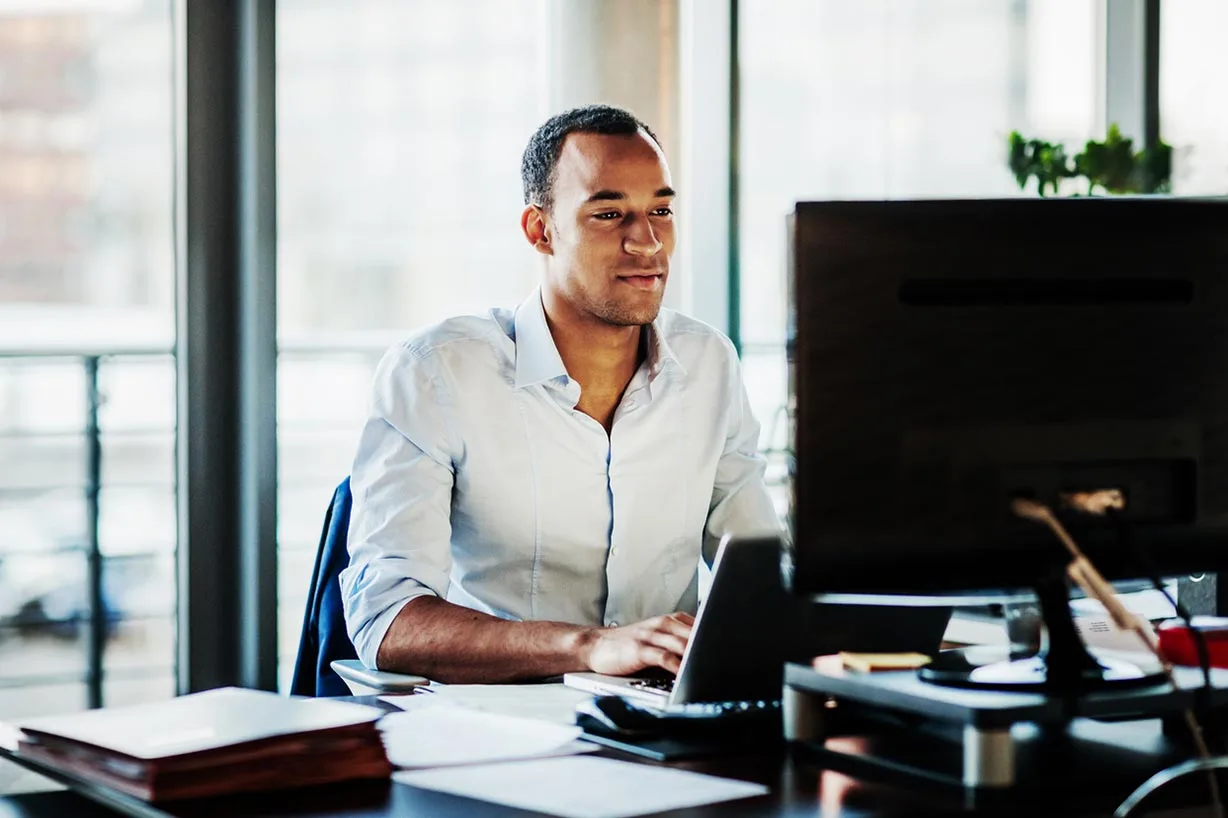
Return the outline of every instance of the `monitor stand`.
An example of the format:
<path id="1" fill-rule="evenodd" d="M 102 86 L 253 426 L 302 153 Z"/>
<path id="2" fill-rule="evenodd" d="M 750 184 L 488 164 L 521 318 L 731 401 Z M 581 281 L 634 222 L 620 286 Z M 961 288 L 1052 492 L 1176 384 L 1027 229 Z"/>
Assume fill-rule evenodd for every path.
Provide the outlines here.
<path id="1" fill-rule="evenodd" d="M 984 649 L 942 651 L 930 664 L 918 671 L 919 678 L 934 684 L 970 688 L 1059 694 L 1074 694 L 1139 685 L 1155 684 L 1166 678 L 1159 670 L 1147 671 L 1129 662 L 1093 657 L 1088 651 L 1074 623 L 1069 604 L 1070 595 L 1064 565 L 1034 585 L 1048 641 L 1037 655 L 1016 660 L 986 661 Z"/>

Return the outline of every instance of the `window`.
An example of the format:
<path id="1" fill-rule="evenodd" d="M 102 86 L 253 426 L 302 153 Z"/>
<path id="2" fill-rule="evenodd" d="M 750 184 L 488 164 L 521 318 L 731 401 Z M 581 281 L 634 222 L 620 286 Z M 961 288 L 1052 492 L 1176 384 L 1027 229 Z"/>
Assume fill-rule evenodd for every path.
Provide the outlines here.
<path id="1" fill-rule="evenodd" d="M 1160 91 L 1162 139 L 1174 147 L 1173 192 L 1186 195 L 1227 195 L 1228 191 L 1228 107 L 1223 104 L 1223 89 L 1228 80 L 1228 59 L 1223 50 L 1223 32 L 1228 30 L 1228 5 L 1216 0 L 1166 0 L 1161 4 Z"/>
<path id="2" fill-rule="evenodd" d="M 1049 140 L 1079 144 L 1096 130 L 1098 16 L 1096 0 L 858 0 L 744 0 L 739 4 L 740 120 L 740 304 L 745 377 L 769 450 L 784 445 L 786 247 L 785 217 L 799 199 L 1009 196 L 1019 193 L 1006 164 L 1007 135 L 1014 129 Z M 776 459 L 771 473 L 781 477 L 784 463 Z"/>
<path id="3" fill-rule="evenodd" d="M 84 707 L 92 701 L 113 705 L 170 696 L 175 691 L 175 519 L 172 186 L 172 36 L 170 0 L 54 3 L 18 0 L 0 7 L 0 720 Z M 100 557 L 103 639 L 91 635 L 89 565 L 95 546 Z M 90 657 L 101 657 L 102 675 L 89 678 Z M 97 504 L 89 502 L 96 479 Z"/>
<path id="4" fill-rule="evenodd" d="M 279 349 L 279 632 L 283 687 L 287 686 L 298 642 L 308 581 L 326 505 L 333 488 L 349 471 L 366 409 L 373 366 L 385 349 L 414 330 L 450 315 L 519 303 L 536 282 L 535 257 L 521 236 L 517 217 L 523 204 L 519 168 L 521 150 L 546 113 L 538 68 L 544 30 L 544 3 L 494 0 L 359 0 L 342 4 L 327 0 L 280 0 L 277 19 Z"/>

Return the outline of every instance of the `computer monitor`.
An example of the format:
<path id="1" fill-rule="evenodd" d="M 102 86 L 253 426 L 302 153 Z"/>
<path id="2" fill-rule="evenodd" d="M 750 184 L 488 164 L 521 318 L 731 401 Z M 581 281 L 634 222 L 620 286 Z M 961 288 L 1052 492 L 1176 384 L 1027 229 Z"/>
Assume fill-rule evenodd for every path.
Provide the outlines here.
<path id="1" fill-rule="evenodd" d="M 1165 576 L 1228 566 L 1228 204 L 1211 199 L 1095 198 L 799 203 L 791 217 L 789 354 L 793 587 L 803 594 L 864 593 L 917 594 L 1036 587 L 1053 642 L 1072 636 L 1063 571 L 1069 557 L 1050 530 L 1012 514 L 1012 498 L 1030 497 L 1052 506 L 1096 566 L 1110 579 L 1145 576 L 1134 549 L 1141 547 Z M 1128 504 L 1114 520 L 1061 511 L 1067 492 L 1122 489 Z M 1104 675 L 1085 667 L 1065 670 L 1065 685 Z"/>

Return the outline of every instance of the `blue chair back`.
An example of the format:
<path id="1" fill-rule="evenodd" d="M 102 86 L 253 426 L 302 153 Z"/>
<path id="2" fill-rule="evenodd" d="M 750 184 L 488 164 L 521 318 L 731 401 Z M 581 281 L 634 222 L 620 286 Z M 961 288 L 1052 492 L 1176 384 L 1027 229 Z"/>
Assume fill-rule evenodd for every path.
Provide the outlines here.
<path id="1" fill-rule="evenodd" d="M 347 540 L 352 500 L 348 476 L 336 489 L 326 515 L 312 575 L 291 688 L 291 695 L 312 696 L 343 696 L 351 693 L 345 683 L 330 667 L 330 661 L 358 658 L 346 629 L 338 575 L 349 563 Z"/>

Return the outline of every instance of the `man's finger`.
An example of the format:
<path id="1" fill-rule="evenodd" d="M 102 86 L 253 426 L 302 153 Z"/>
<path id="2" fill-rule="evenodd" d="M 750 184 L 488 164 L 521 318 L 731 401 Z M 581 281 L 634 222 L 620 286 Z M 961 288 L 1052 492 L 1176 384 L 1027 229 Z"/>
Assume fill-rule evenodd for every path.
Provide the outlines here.
<path id="1" fill-rule="evenodd" d="M 670 651 L 650 645 L 641 645 L 639 660 L 648 666 L 655 666 L 663 668 L 676 674 L 680 666 L 680 658 Z"/>
<path id="2" fill-rule="evenodd" d="M 646 640 L 648 643 L 660 648 L 668 650 L 680 658 L 686 647 L 687 643 L 687 638 L 674 633 L 669 632 L 662 630 L 656 630 L 647 635 Z"/>
<path id="3" fill-rule="evenodd" d="M 675 616 L 666 616 L 661 619 L 654 630 L 661 632 L 666 632 L 671 633 L 683 639 L 689 639 L 693 624 L 693 620 L 690 622 L 685 622 Z"/>

